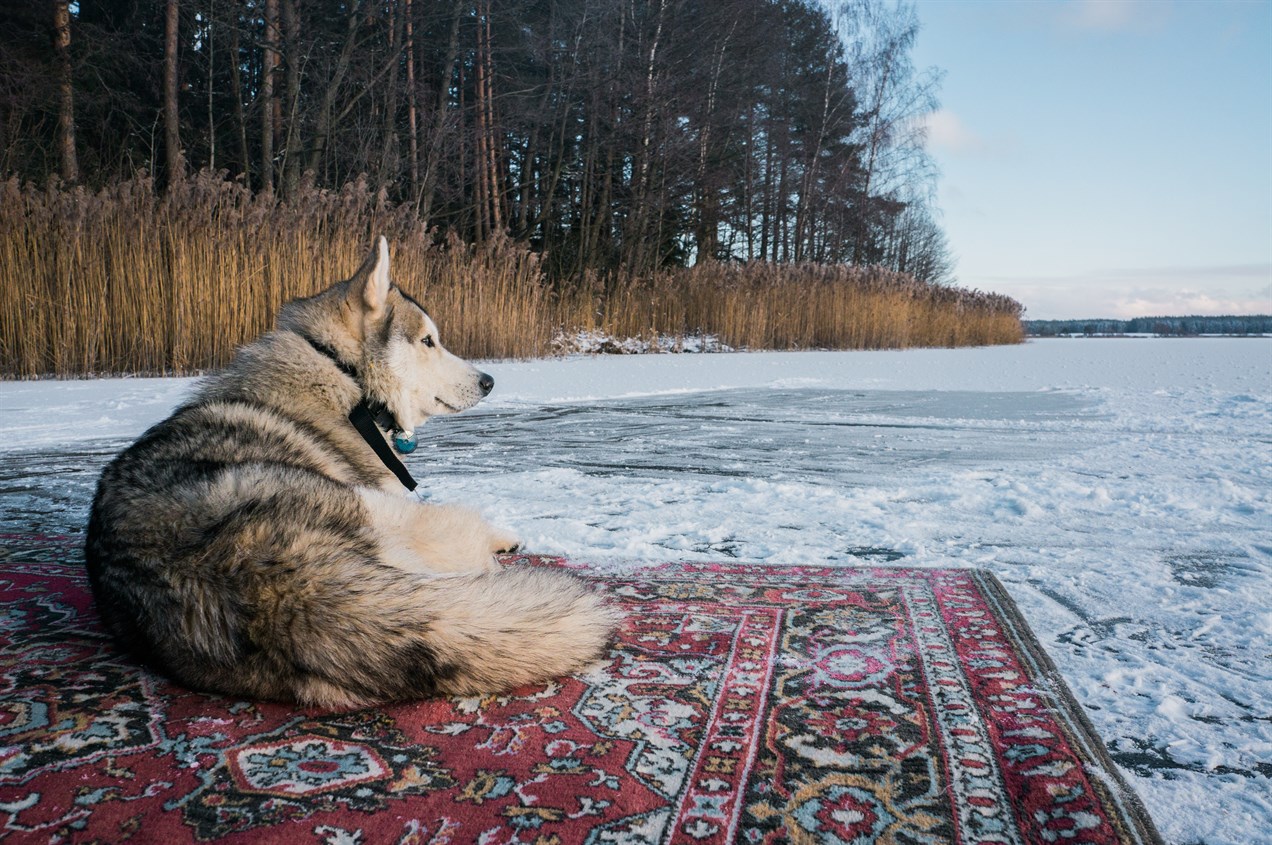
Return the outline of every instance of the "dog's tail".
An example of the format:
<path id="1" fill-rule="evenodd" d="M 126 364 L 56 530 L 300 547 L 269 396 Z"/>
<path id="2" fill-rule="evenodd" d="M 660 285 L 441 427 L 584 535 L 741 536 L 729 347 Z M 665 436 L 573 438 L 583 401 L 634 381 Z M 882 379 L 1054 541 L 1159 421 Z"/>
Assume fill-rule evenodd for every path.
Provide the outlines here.
<path id="1" fill-rule="evenodd" d="M 582 670 L 604 654 L 620 616 L 579 578 L 561 571 L 515 566 L 497 572 L 428 578 L 379 566 L 345 568 L 346 579 L 332 579 L 330 572 L 310 583 L 300 604 L 276 618 L 287 620 L 275 641 L 289 652 L 295 669 L 290 697 L 304 704 L 343 707 L 441 694 L 470 695 L 498 692 Z"/>

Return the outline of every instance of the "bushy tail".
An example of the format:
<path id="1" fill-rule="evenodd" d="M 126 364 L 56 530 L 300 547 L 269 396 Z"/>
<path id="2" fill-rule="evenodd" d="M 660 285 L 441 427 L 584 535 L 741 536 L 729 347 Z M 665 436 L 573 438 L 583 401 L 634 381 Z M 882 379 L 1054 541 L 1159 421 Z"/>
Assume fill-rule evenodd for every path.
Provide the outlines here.
<path id="1" fill-rule="evenodd" d="M 348 706 L 442 694 L 489 694 L 579 671 L 603 655 L 621 616 L 574 575 L 556 570 L 521 568 L 471 575 L 427 578 L 381 567 L 347 568 L 343 585 L 329 580 L 310 582 L 315 589 L 288 617 L 286 639 L 299 671 L 291 684 L 294 698 L 302 703 L 324 706 Z"/>

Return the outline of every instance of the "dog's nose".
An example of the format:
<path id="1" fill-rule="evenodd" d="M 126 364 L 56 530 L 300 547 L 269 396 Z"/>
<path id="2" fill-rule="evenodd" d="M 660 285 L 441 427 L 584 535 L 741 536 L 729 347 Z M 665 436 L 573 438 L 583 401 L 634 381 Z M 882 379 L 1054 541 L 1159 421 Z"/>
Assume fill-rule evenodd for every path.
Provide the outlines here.
<path id="1" fill-rule="evenodd" d="M 494 387 L 494 378 L 485 373 L 480 373 L 478 383 L 483 395 L 488 395 Z"/>

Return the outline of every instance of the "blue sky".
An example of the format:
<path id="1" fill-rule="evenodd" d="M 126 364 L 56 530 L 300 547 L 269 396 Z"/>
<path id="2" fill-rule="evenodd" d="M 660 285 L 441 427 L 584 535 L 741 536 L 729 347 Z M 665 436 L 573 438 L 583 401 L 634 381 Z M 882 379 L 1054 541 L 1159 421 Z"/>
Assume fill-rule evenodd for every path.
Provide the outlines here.
<path id="1" fill-rule="evenodd" d="M 922 29 L 914 54 L 917 66 L 942 68 L 941 109 L 928 120 L 929 146 L 941 169 L 939 202 L 961 285 L 1005 293 L 1025 303 L 1028 318 L 1124 317 L 1169 314 L 1272 313 L 1272 0 L 917 0 Z"/>

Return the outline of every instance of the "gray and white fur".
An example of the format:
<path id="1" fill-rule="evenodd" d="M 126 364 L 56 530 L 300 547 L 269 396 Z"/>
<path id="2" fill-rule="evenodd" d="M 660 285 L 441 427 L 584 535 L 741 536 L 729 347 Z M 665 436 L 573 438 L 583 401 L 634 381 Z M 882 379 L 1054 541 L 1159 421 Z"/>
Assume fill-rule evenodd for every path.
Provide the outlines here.
<path id="1" fill-rule="evenodd" d="M 491 379 L 443 348 L 435 324 L 419 305 L 390 282 L 388 245 L 382 237 L 353 278 L 283 307 L 275 330 L 243 348 L 225 370 L 205 381 L 191 400 L 121 453 L 103 472 L 92 507 L 85 550 L 91 586 L 103 622 L 123 646 L 159 671 L 196 690 L 338 708 L 442 694 L 481 695 L 578 671 L 603 655 L 619 616 L 580 579 L 562 571 L 500 566 L 493 555 L 517 546 L 516 538 L 463 507 L 422 503 L 405 495 L 401 484 L 348 422 L 349 411 L 363 398 L 384 405 L 404 430 L 414 430 L 430 416 L 469 409 L 490 391 Z"/>

